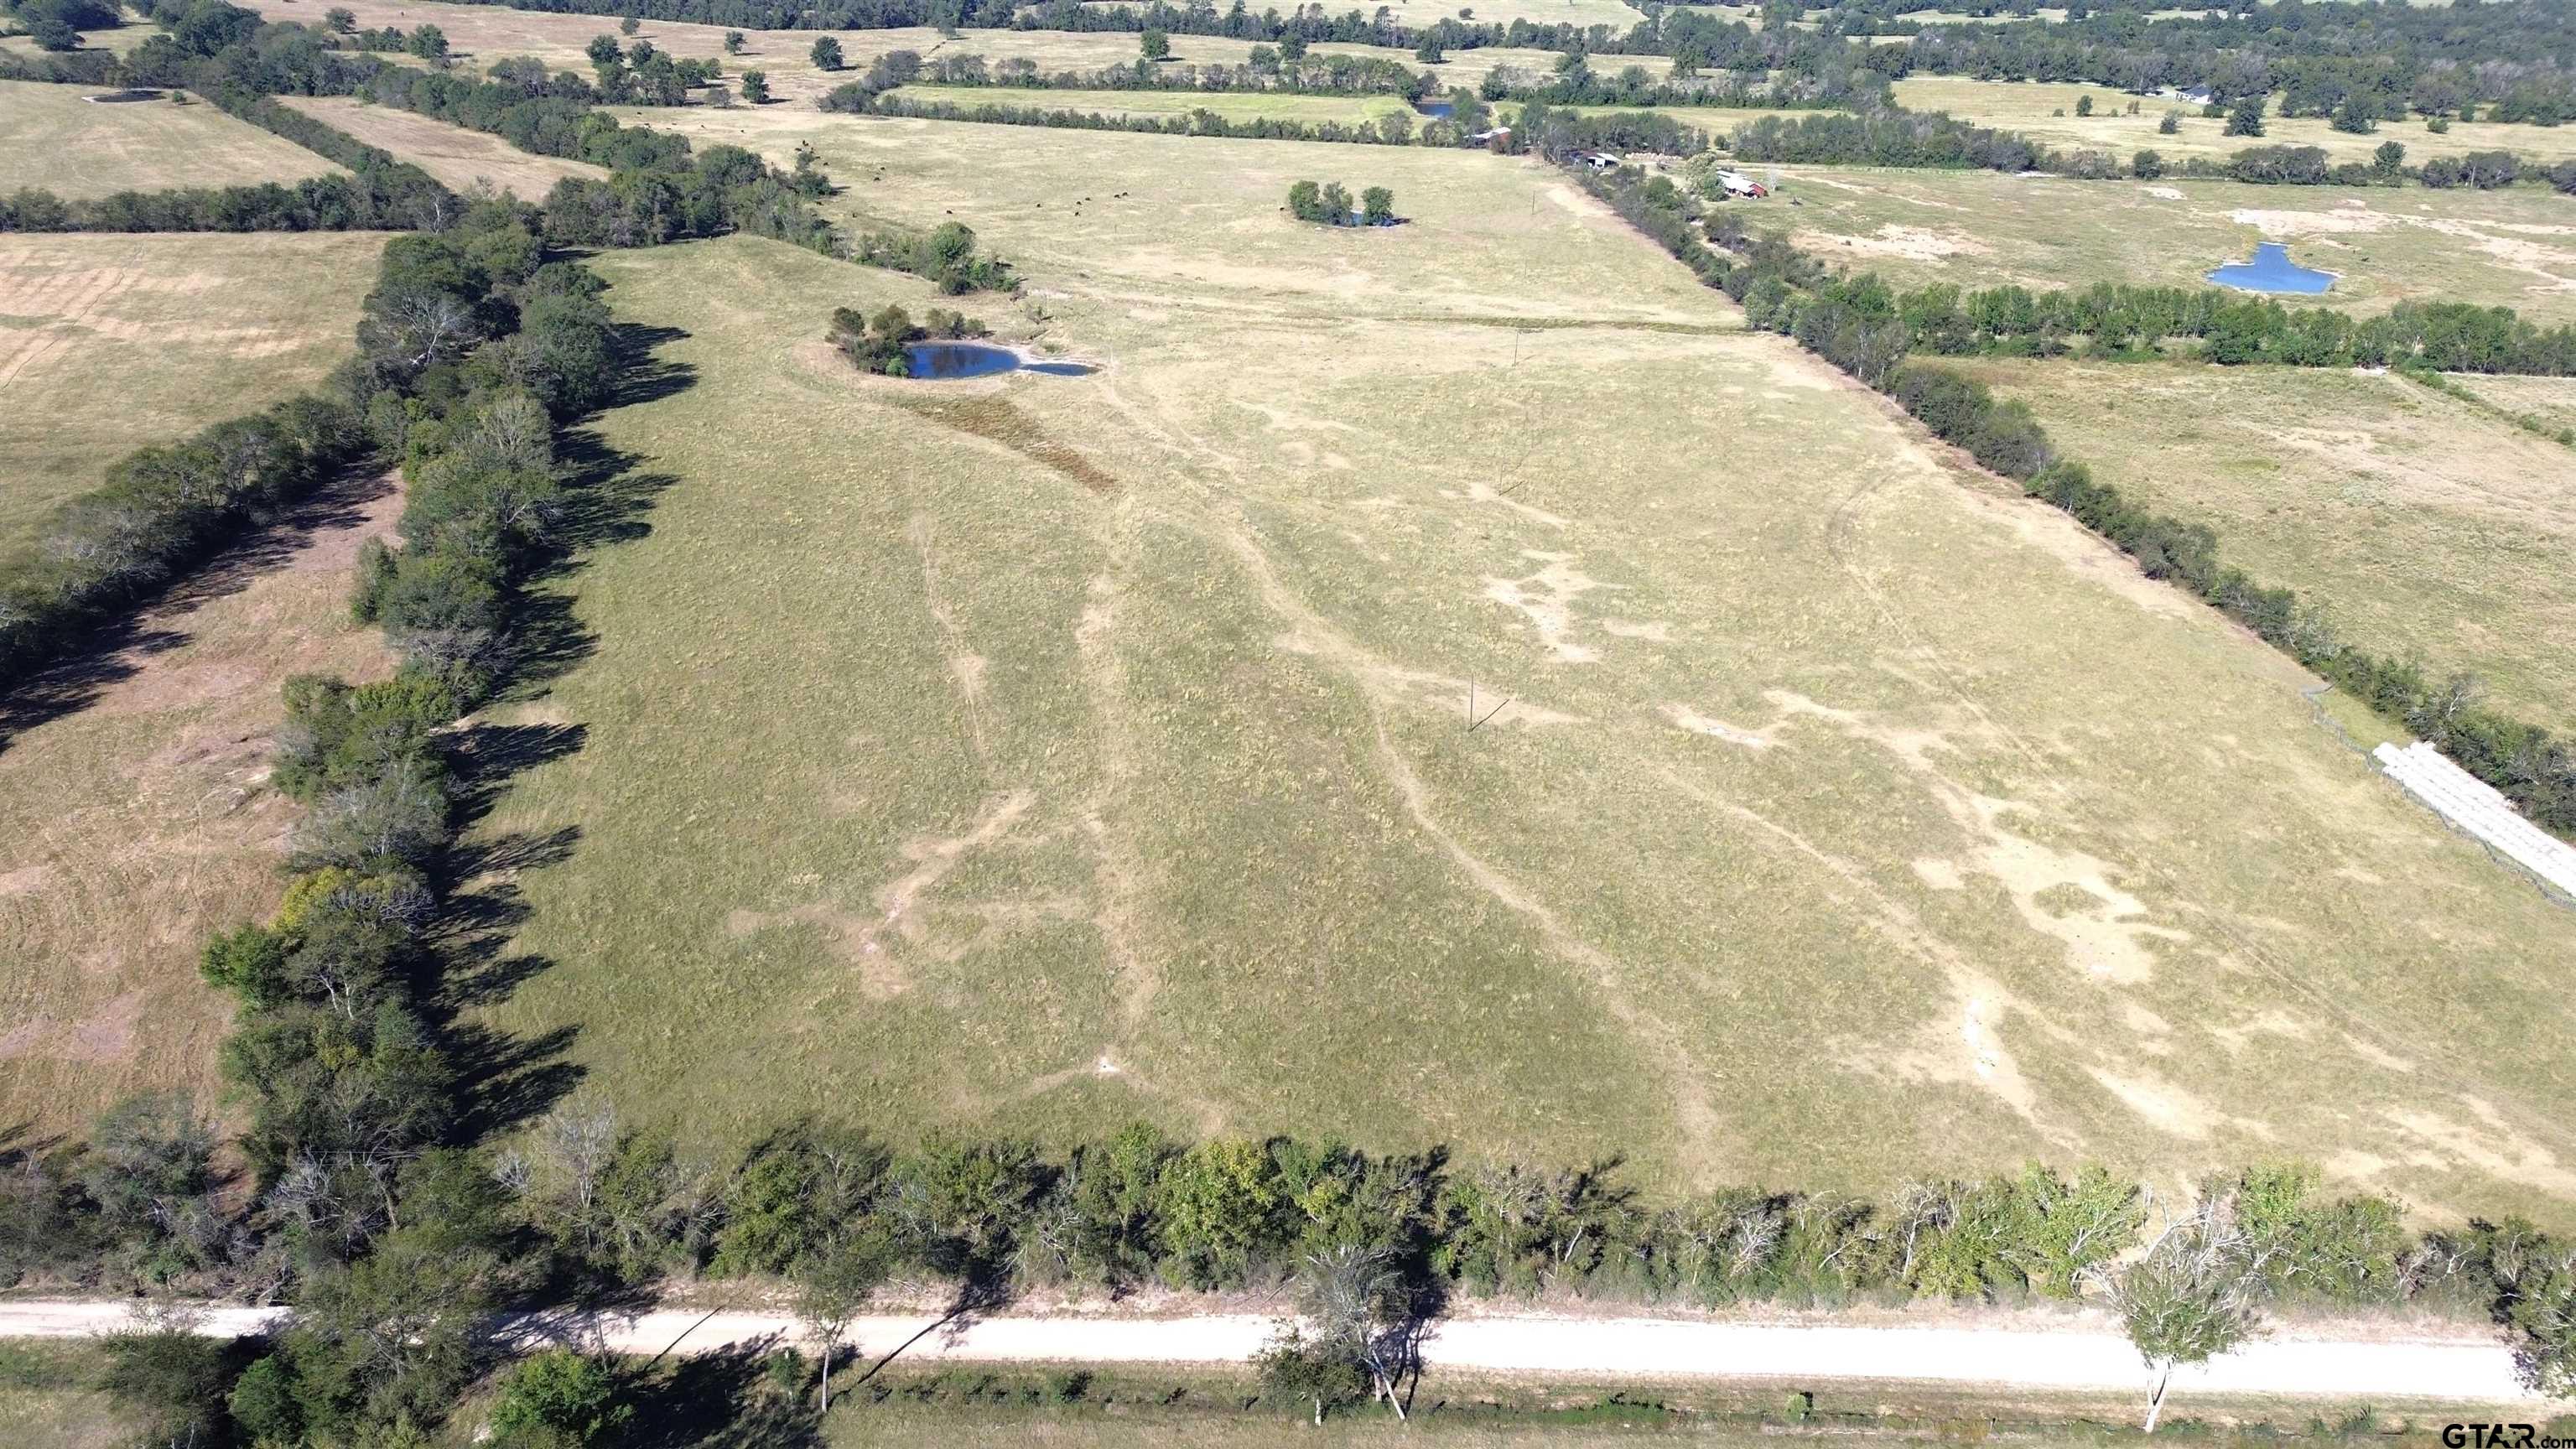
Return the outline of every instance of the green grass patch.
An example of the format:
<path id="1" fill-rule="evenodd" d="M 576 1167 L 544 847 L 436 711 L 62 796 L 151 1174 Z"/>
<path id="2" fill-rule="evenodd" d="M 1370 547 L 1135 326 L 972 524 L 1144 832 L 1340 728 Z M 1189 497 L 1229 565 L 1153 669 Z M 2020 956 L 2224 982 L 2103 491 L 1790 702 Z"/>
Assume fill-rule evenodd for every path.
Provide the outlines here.
<path id="1" fill-rule="evenodd" d="M 2061 449 L 2143 504 L 2217 528 L 2225 556 L 2266 582 L 2288 585 L 2324 606 L 2346 640 L 2373 652 L 2419 660 L 2433 677 L 2466 670 L 2486 680 L 2494 706 L 2561 731 L 2576 727 L 2576 680 L 2567 669 L 2558 622 L 2576 614 L 2576 474 L 2563 447 L 2466 402 L 2394 377 L 2315 369 L 1979 361 L 1963 369 L 2033 407 Z"/>

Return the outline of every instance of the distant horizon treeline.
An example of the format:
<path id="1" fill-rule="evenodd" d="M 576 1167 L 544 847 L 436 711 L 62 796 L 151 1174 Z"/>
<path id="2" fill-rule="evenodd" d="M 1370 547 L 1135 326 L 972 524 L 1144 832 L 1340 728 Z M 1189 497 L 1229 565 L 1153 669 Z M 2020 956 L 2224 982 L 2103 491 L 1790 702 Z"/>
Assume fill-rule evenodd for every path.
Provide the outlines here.
<path id="1" fill-rule="evenodd" d="M 1215 36 L 1259 43 L 1354 44 L 1409 50 L 1430 62 L 1444 51 L 1504 47 L 1590 54 L 1667 56 L 1679 72 L 1785 73 L 1799 87 L 1923 73 L 2095 84 L 2131 94 L 2198 85 L 2225 100 L 2277 93 L 2285 115 L 2353 114 L 2373 119 L 2464 114 L 2481 107 L 2492 119 L 2547 124 L 2576 119 L 2576 77 L 2563 57 L 2576 54 L 2576 18 L 2565 0 L 2516 0 L 2472 6 L 2299 7 L 2286 13 L 2159 16 L 2148 0 L 2084 7 L 2057 22 L 2040 21 L 2019 5 L 1992 21 L 1920 26 L 1904 17 L 1932 0 L 1826 6 L 1811 28 L 1761 28 L 1689 3 L 1648 10 L 1627 27 L 1447 17 L 1413 27 L 1362 6 L 1218 7 L 1164 3 L 1105 5 L 1066 0 L 843 0 L 819 7 L 762 0 L 548 0 L 524 8 L 771 30 L 844 31 L 923 27 L 980 33 L 1007 29 Z M 1912 35 L 1904 45 L 1877 42 L 1885 34 Z"/>

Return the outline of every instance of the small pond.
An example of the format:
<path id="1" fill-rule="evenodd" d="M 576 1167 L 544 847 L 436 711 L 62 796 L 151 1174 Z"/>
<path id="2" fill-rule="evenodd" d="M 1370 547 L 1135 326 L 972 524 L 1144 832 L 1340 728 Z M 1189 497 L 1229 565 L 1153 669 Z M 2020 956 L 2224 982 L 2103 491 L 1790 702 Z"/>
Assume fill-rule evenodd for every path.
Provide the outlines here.
<path id="1" fill-rule="evenodd" d="M 1448 119 L 1454 115 L 1454 103 L 1446 101 L 1417 101 L 1413 108 L 1417 113 L 1425 117 L 1437 119 Z"/>
<path id="2" fill-rule="evenodd" d="M 1010 348 L 981 343 L 954 341 L 933 341 L 908 344 L 904 352 L 911 377 L 928 380 L 949 380 L 988 376 L 1018 370 L 1057 376 L 1083 376 L 1095 369 L 1080 363 L 1028 360 Z"/>
<path id="3" fill-rule="evenodd" d="M 2319 294 L 2328 291 L 2334 281 L 2333 274 L 2304 267 L 2291 261 L 2283 243 L 2264 242 L 2258 244 L 2253 258 L 2248 262 L 2226 264 L 2205 274 L 2209 281 L 2238 289 L 2270 293 Z"/>

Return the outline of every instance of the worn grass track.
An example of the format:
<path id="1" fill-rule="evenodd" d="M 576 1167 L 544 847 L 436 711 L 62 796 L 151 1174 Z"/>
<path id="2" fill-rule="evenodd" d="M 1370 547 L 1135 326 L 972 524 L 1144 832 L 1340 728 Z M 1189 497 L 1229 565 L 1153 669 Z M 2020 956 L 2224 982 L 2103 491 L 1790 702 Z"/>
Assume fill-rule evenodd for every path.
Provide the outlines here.
<path id="1" fill-rule="evenodd" d="M 747 239 L 603 257 L 613 302 L 696 384 L 602 420 L 607 442 L 670 478 L 643 536 L 585 570 L 574 607 L 598 648 L 519 713 L 587 729 L 584 750 L 522 776 L 482 828 L 493 838 L 569 841 L 565 859 L 517 871 L 515 1030 L 579 1027 L 573 1055 L 633 1115 L 733 1139 L 798 1110 L 1072 1134 L 1143 1114 L 1177 1130 L 1302 1131 L 1571 1160 L 1624 1151 L 1644 1181 L 1852 1183 L 2098 1155 L 2168 1182 L 2213 1164 L 2296 1153 L 2435 1212 L 2567 1212 L 2571 1065 L 2554 971 L 2576 926 L 2403 799 L 2313 719 L 2295 669 L 2039 507 L 1959 471 L 1874 400 L 1780 340 L 1726 330 L 1732 309 L 1541 168 L 1494 157 L 779 116 L 746 137 L 778 157 L 812 139 L 854 208 L 924 226 L 955 215 L 1027 269 L 1026 301 L 969 300 L 1005 334 L 1104 364 L 1097 375 L 929 385 L 854 377 L 818 340 L 832 306 L 929 305 L 921 284 Z M 1298 227 L 1275 208 L 1300 173 L 1391 185 L 1411 226 L 1364 234 Z M 1514 329 L 1417 319 L 1429 314 L 1702 324 L 1718 330 Z"/>

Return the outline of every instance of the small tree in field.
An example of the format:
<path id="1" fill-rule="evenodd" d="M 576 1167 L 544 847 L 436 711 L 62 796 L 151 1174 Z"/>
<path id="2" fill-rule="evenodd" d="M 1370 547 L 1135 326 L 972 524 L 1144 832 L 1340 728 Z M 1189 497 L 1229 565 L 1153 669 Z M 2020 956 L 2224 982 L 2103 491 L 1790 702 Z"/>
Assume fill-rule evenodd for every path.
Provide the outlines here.
<path id="1" fill-rule="evenodd" d="M 2259 95 L 2242 100 L 2229 114 L 2223 132 L 2225 136 L 2259 138 L 2265 135 L 2265 99 Z"/>
<path id="2" fill-rule="evenodd" d="M 1146 61 L 1162 61 L 1170 56 L 1170 45 L 1167 32 L 1158 28 L 1147 28 L 1140 35 L 1140 53 Z"/>
<path id="3" fill-rule="evenodd" d="M 1288 194 L 1288 206 L 1293 218 L 1303 221 L 1323 220 L 1320 185 L 1312 180 L 1302 180 L 1292 184 Z"/>
<path id="4" fill-rule="evenodd" d="M 1392 1405 L 1400 1421 L 1408 1417 L 1395 1385 L 1410 1366 L 1413 1322 L 1408 1287 L 1384 1250 L 1346 1243 L 1309 1255 L 1299 1273 L 1301 1306 L 1315 1329 L 1308 1343 L 1313 1352 L 1337 1357 L 1363 1377 L 1374 1396 Z"/>
<path id="5" fill-rule="evenodd" d="M 621 19 L 619 27 L 620 33 L 627 36 L 634 36 L 640 29 L 640 18 L 630 15 Z"/>
<path id="6" fill-rule="evenodd" d="M 1283 1321 L 1253 1361 L 1264 1392 L 1288 1401 L 1311 1403 L 1313 1424 L 1320 1426 L 1328 1409 L 1358 1400 L 1364 1390 L 1361 1369 L 1352 1359 L 1319 1339 L 1308 1337 L 1295 1323 Z"/>
<path id="7" fill-rule="evenodd" d="M 2258 1323 L 2255 1304 L 2263 1282 L 2259 1254 L 2239 1223 L 2233 1192 L 2206 1191 L 2190 1215 L 2169 1223 L 2140 1259 L 2105 1280 L 2111 1304 L 2150 1372 L 2150 1389 L 2144 1432 L 2154 1433 L 2175 1371 L 2181 1365 L 2203 1363 L 2235 1349 L 2255 1333 Z"/>
<path id="8" fill-rule="evenodd" d="M 1348 224 L 1352 214 L 1352 200 L 1346 188 L 1340 182 L 1328 183 L 1323 187 L 1320 200 L 1324 220 L 1333 225 L 1339 226 Z"/>
<path id="9" fill-rule="evenodd" d="M 1394 219 L 1392 190 L 1382 186 L 1368 187 L 1363 193 L 1362 200 L 1363 218 L 1367 224 L 1375 226 L 1389 225 Z"/>
<path id="10" fill-rule="evenodd" d="M 818 38 L 813 44 L 810 51 L 811 62 L 819 69 L 829 72 L 838 71 L 844 68 L 845 63 L 841 46 L 837 38 L 829 35 Z"/>
<path id="11" fill-rule="evenodd" d="M 743 53 L 747 40 L 745 33 L 739 30 L 727 30 L 723 38 L 722 45 L 726 55 L 738 55 Z"/>
<path id="12" fill-rule="evenodd" d="M 837 1231 L 831 1239 L 800 1257 L 790 1270 L 796 1286 L 796 1314 L 818 1346 L 819 1367 L 817 1413 L 829 1409 L 831 1364 L 852 1322 L 887 1275 L 888 1246 L 872 1225 L 863 1224 Z M 910 331 L 908 325 L 893 330 Z"/>
<path id="13" fill-rule="evenodd" d="M 767 104 L 772 98 L 764 70 L 746 70 L 741 77 L 740 92 L 743 100 L 754 105 Z"/>
<path id="14" fill-rule="evenodd" d="M 2075 115 L 2079 117 L 2089 117 L 2094 114 L 2094 105 L 2092 97 L 2088 94 L 2078 98 L 2075 108 Z"/>

